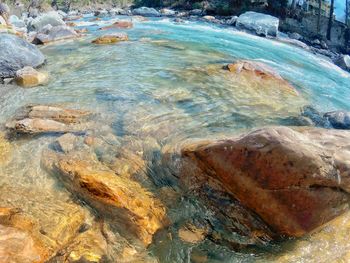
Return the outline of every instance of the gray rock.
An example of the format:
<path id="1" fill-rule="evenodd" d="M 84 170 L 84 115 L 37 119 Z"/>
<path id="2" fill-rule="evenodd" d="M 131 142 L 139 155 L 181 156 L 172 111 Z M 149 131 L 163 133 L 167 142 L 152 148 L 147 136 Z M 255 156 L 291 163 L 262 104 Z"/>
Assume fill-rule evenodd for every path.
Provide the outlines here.
<path id="1" fill-rule="evenodd" d="M 289 34 L 289 38 L 296 40 L 302 40 L 303 38 L 301 35 L 295 32 L 293 33 L 291 33 Z"/>
<path id="2" fill-rule="evenodd" d="M 175 11 L 170 9 L 164 8 L 160 10 L 161 15 L 166 16 L 173 16 L 177 13 Z"/>
<path id="3" fill-rule="evenodd" d="M 50 11 L 52 12 L 49 12 L 39 16 L 31 21 L 30 26 L 30 27 L 36 31 L 38 31 L 42 30 L 42 28 L 49 24 L 53 26 L 60 26 L 65 25 L 65 23 L 62 19 L 60 14 L 54 11 Z"/>
<path id="4" fill-rule="evenodd" d="M 150 17 L 158 17 L 162 15 L 156 10 L 157 9 L 145 7 L 141 7 L 136 9 L 135 9 L 132 11 L 133 15 L 147 16 Z"/>
<path id="5" fill-rule="evenodd" d="M 337 111 L 329 112 L 324 114 L 324 118 L 327 118 L 333 128 L 338 129 L 350 129 L 350 112 L 342 111 L 343 110 L 339 110 Z"/>
<path id="6" fill-rule="evenodd" d="M 339 66 L 340 67 L 345 70 L 350 71 L 350 56 L 348 55 L 341 55 L 340 57 L 335 60 L 335 64 Z"/>
<path id="7" fill-rule="evenodd" d="M 37 34 L 35 40 L 34 38 L 34 43 L 39 44 L 43 44 L 62 40 L 71 39 L 75 38 L 79 36 L 77 32 L 73 29 L 70 27 L 63 25 L 65 26 L 56 26 L 52 27 L 48 26 L 41 32 Z"/>
<path id="8" fill-rule="evenodd" d="M 277 36 L 278 32 L 279 23 L 279 19 L 275 17 L 268 15 L 249 11 L 239 16 L 236 23 L 236 27 L 240 29 L 246 29 L 254 32 L 258 35 L 266 36 L 270 35 L 271 36 Z"/>
<path id="9" fill-rule="evenodd" d="M 44 55 L 38 50 L 38 48 L 21 38 L 14 35 L 8 34 L 0 34 L 0 78 L 4 78 L 13 77 L 16 75 L 16 71 L 26 66 L 30 66 L 34 68 L 38 67 L 44 63 L 45 59 Z"/>
<path id="10" fill-rule="evenodd" d="M 238 17 L 236 16 L 232 16 L 230 19 L 226 20 L 226 24 L 229 25 L 235 26 L 234 25 L 236 24 Z"/>
<path id="11" fill-rule="evenodd" d="M 16 27 L 17 28 L 25 28 L 26 26 L 25 22 L 17 17 L 16 15 L 11 15 L 9 19 L 10 24 Z"/>
<path id="12" fill-rule="evenodd" d="M 203 13 L 204 12 L 200 9 L 194 9 L 190 11 L 189 10 L 189 15 L 198 16 L 202 15 Z"/>

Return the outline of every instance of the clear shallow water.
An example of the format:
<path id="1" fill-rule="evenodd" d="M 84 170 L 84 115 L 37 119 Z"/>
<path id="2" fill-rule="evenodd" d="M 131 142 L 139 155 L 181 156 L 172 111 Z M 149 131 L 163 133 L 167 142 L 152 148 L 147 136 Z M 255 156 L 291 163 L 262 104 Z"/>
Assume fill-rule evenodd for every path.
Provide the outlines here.
<path id="1" fill-rule="evenodd" d="M 326 60 L 315 56 L 299 48 L 225 28 L 197 22 L 175 23 L 168 19 L 158 19 L 146 22 L 134 22 L 134 28 L 127 31 L 130 41 L 108 46 L 95 46 L 90 43 L 95 37 L 110 32 L 97 30 L 97 26 L 89 25 L 90 34 L 78 40 L 43 47 L 42 52 L 47 56 L 47 64 L 42 68 L 50 73 L 51 79 L 47 86 L 30 89 L 14 88 L 0 100 L 1 111 L 0 122 L 4 123 L 20 107 L 30 103 L 59 103 L 71 108 L 87 109 L 97 113 L 99 126 L 95 128 L 102 136 L 111 133 L 121 138 L 128 138 L 132 141 L 154 140 L 162 147 L 171 144 L 176 144 L 188 139 L 224 136 L 235 134 L 266 125 L 284 123 L 283 119 L 298 115 L 301 106 L 310 104 L 322 111 L 341 109 L 350 110 L 350 75 Z M 72 197 L 62 189 L 57 189 L 54 179 L 40 168 L 41 153 L 56 136 L 41 136 L 34 139 L 26 138 L 14 141 L 15 156 L 9 164 L 0 168 L 1 175 L 0 184 L 14 184 L 48 193 L 63 201 Z M 258 259 L 264 262 L 278 260 L 267 252 L 234 252 L 208 241 L 198 247 L 186 245 L 176 238 L 170 242 L 159 243 L 151 249 L 162 262 L 189 262 L 192 252 L 198 250 L 200 255 L 205 250 L 209 262 L 253 262 Z M 222 70 L 222 66 L 238 59 L 250 59 L 266 63 L 272 67 L 297 88 L 300 97 L 291 96 L 275 89 L 260 89 L 247 82 L 237 81 Z M 279 245 L 268 250 L 281 252 L 289 261 L 293 255 L 295 262 L 316 262 L 317 255 L 325 244 L 341 255 L 349 248 L 343 237 L 333 247 L 331 238 L 323 243 L 312 237 L 307 237 L 298 250 L 298 243 Z M 184 199 L 169 213 L 173 220 L 179 224 L 187 218 L 205 213 L 194 200 Z M 158 170 L 150 171 L 153 177 L 161 177 Z M 87 18 L 80 24 L 86 26 Z M 349 221 L 350 216 L 346 215 L 344 220 Z"/>

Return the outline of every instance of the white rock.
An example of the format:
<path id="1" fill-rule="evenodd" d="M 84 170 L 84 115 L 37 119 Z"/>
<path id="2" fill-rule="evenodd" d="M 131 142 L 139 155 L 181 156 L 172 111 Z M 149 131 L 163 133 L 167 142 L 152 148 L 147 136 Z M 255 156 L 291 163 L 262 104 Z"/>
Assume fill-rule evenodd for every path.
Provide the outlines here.
<path id="1" fill-rule="evenodd" d="M 226 24 L 229 25 L 235 25 L 238 18 L 237 16 L 232 16 L 230 19 L 226 20 Z"/>
<path id="2" fill-rule="evenodd" d="M 135 9 L 131 12 L 135 15 L 146 16 L 148 16 L 153 17 L 151 16 L 159 17 L 160 15 L 160 14 L 156 9 L 152 8 L 145 7 L 142 7 Z"/>
<path id="3" fill-rule="evenodd" d="M 34 28 L 35 31 L 39 31 L 45 26 L 49 24 L 53 26 L 61 26 L 65 25 L 65 23 L 62 19 L 60 15 L 56 11 L 53 11 L 43 14 L 36 18 L 31 21 L 31 27 Z"/>
<path id="4" fill-rule="evenodd" d="M 164 8 L 160 10 L 160 13 L 164 16 L 173 16 L 177 13 L 175 11 L 170 9 Z"/>
<path id="5" fill-rule="evenodd" d="M 279 23 L 279 19 L 275 17 L 268 15 L 249 11 L 239 16 L 237 20 L 236 25 L 237 28 L 246 29 L 254 32 L 258 35 L 269 36 L 267 35 L 273 36 L 277 36 L 278 32 Z"/>

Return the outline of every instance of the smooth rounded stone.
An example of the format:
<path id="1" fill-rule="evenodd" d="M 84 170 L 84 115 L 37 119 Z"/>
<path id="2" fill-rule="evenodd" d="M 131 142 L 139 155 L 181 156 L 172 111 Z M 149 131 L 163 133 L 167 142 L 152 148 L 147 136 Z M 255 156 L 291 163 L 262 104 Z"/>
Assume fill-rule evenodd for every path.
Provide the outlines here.
<path id="1" fill-rule="evenodd" d="M 249 11 L 244 13 L 239 16 L 236 22 L 236 26 L 237 28 L 246 29 L 254 32 L 258 35 L 269 36 L 277 36 L 278 32 L 279 23 L 279 19 L 275 17 L 268 15 L 265 14 Z"/>
<path id="2" fill-rule="evenodd" d="M 141 7 L 132 10 L 133 15 L 136 15 L 150 17 L 158 17 L 162 15 L 156 10 L 157 9 L 146 7 Z"/>
<path id="3" fill-rule="evenodd" d="M 164 8 L 160 10 L 161 15 L 164 16 L 174 16 L 176 13 L 177 12 L 171 9 Z"/>
<path id="4" fill-rule="evenodd" d="M 62 19 L 60 14 L 55 11 L 50 11 L 50 12 L 42 14 L 31 21 L 30 26 L 30 27 L 34 29 L 34 31 L 38 31 L 42 30 L 42 28 L 49 24 L 54 27 L 57 26 L 63 26 L 66 24 L 65 23 Z"/>
<path id="5" fill-rule="evenodd" d="M 133 23 L 131 21 L 123 20 L 119 20 L 121 21 L 116 21 L 116 22 L 109 26 L 103 27 L 99 29 L 101 30 L 118 29 L 131 29 L 133 27 Z"/>
<path id="6" fill-rule="evenodd" d="M 118 43 L 122 41 L 127 41 L 128 39 L 128 35 L 124 33 L 114 33 L 112 34 L 106 35 L 99 37 L 91 42 L 94 44 L 114 44 Z"/>
<path id="7" fill-rule="evenodd" d="M 48 28 L 44 32 L 43 30 L 39 33 L 38 33 L 33 41 L 33 43 L 38 44 L 45 44 L 57 41 L 72 39 L 79 37 L 79 34 L 72 28 L 68 26 L 64 25 L 62 26 L 55 26 Z"/>
<path id="8" fill-rule="evenodd" d="M 139 184 L 124 177 L 116 175 L 112 170 L 98 162 L 92 155 L 90 159 L 86 156 L 82 159 L 75 157 L 82 154 L 78 152 L 65 155 L 48 150 L 43 153 L 42 160 L 44 165 L 47 169 L 58 177 L 69 191 L 78 196 L 87 202 L 101 214 L 111 218 L 115 227 L 117 227 L 122 234 L 131 235 L 140 241 L 143 245 L 147 246 L 152 243 L 153 236 L 157 231 L 165 226 L 168 222 L 165 208 L 161 202 Z"/>
<path id="9" fill-rule="evenodd" d="M 109 10 L 109 14 L 113 16 L 118 15 L 127 15 L 128 13 L 128 11 L 121 8 L 113 8 Z"/>
<path id="10" fill-rule="evenodd" d="M 100 10 L 95 11 L 94 16 L 102 17 L 106 17 L 108 15 L 108 11 L 104 9 L 100 9 Z"/>
<path id="11" fill-rule="evenodd" d="M 29 66 L 35 68 L 43 64 L 45 60 L 44 55 L 33 45 L 29 43 L 23 39 L 14 35 L 8 34 L 0 34 L 0 78 L 4 78 L 13 77 L 16 75 L 16 72 L 24 67 Z"/>
<path id="12" fill-rule="evenodd" d="M 327 119 L 329 121 L 333 128 L 338 129 L 350 129 L 350 112 L 344 111 L 339 110 L 339 111 L 328 112 L 323 115 L 323 117 Z"/>
<path id="13" fill-rule="evenodd" d="M 27 118 L 22 120 L 14 121 L 10 122 L 6 124 L 6 128 L 7 128 L 21 134 L 35 134 L 52 132 L 55 133 L 62 133 L 69 132 L 71 131 L 67 125 L 56 121 L 45 119 L 31 119 Z"/>
<path id="14" fill-rule="evenodd" d="M 350 56 L 348 55 L 343 55 L 339 56 L 335 61 L 335 64 L 339 66 L 340 67 L 345 70 L 350 71 Z"/>
<path id="15" fill-rule="evenodd" d="M 213 16 L 205 15 L 207 16 L 204 16 L 201 18 L 207 21 L 213 21 L 217 19 Z"/>
<path id="16" fill-rule="evenodd" d="M 5 138 L 5 134 L 4 134 L 0 132 L 0 165 L 6 164 L 11 160 L 13 151 L 13 148 L 9 141 Z"/>
<path id="17" fill-rule="evenodd" d="M 349 140 L 350 132 L 329 130 L 314 128 L 301 128 L 296 131 L 286 127 L 272 127 L 257 130 L 237 138 L 214 141 L 197 142 L 183 147 L 182 155 L 189 163 L 188 168 L 183 172 L 183 176 L 189 176 L 193 174 L 187 169 L 199 169 L 196 174 L 203 174 L 222 185 L 223 190 L 231 194 L 245 206 L 254 212 L 270 226 L 276 234 L 284 236 L 300 237 L 321 226 L 325 223 L 340 215 L 349 208 L 349 183 L 348 174 L 349 161 L 346 157 L 349 153 Z"/>
<path id="18" fill-rule="evenodd" d="M 65 153 L 69 153 L 71 151 L 76 147 L 76 143 L 78 142 L 78 138 L 74 134 L 68 133 L 64 135 L 63 135 L 57 139 L 57 143 L 59 147 L 60 150 Z"/>
<path id="19" fill-rule="evenodd" d="M 24 68 L 17 71 L 16 74 L 15 81 L 17 85 L 24 87 L 33 87 L 46 84 L 47 83 L 49 78 L 48 73 L 45 72 L 41 72 L 37 71 L 31 67 L 24 67 Z"/>

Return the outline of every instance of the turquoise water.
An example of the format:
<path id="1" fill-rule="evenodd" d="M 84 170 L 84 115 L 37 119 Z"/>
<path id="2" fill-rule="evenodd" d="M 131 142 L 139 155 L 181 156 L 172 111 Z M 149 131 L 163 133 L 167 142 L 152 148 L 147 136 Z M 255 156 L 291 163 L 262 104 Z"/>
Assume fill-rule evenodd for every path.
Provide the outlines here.
<path id="1" fill-rule="evenodd" d="M 113 21 L 88 22 L 90 18 L 84 18 L 76 23 L 82 28 L 88 26 L 89 34 L 75 41 L 54 44 L 40 48 L 47 58 L 47 64 L 41 69 L 50 72 L 50 81 L 48 85 L 31 89 L 13 88 L 1 101 L 2 112 L 0 122 L 3 123 L 14 114 L 18 108 L 29 103 L 58 103 L 72 108 L 87 109 L 96 113 L 99 125 L 95 127 L 95 132 L 107 130 L 119 138 L 133 137 L 137 140 L 154 139 L 162 148 L 167 145 L 180 143 L 186 139 L 228 136 L 266 125 L 281 124 L 286 119 L 298 115 L 302 106 L 310 104 L 322 112 L 339 109 L 350 110 L 350 74 L 343 71 L 324 58 L 316 56 L 299 48 L 268 39 L 258 37 L 232 29 L 199 22 L 174 23 L 171 19 L 155 19 L 145 22 L 134 21 L 134 28 L 127 30 L 114 30 L 128 33 L 130 41 L 109 45 L 98 46 L 90 43 L 97 36 L 111 32 L 97 30 L 99 26 L 112 23 Z M 49 192 L 53 191 L 54 180 L 40 169 L 40 158 L 41 150 L 54 140 L 55 136 L 47 136 L 34 139 L 25 139 L 14 142 L 16 146 L 16 158 L 6 167 L 1 170 L 7 177 L 1 178 L 0 183 L 14 183 L 34 189 L 42 188 Z M 198 247 L 185 245 L 177 239 L 161 243 L 151 249 L 162 262 L 190 262 L 191 253 L 196 250 L 207 251 L 208 262 L 252 262 L 259 258 L 264 258 L 264 252 L 248 251 L 238 253 L 208 241 Z M 266 91 L 253 86 L 248 82 L 238 82 L 221 69 L 223 65 L 242 59 L 247 59 L 266 63 L 273 68 L 294 86 L 299 93 L 298 97 L 286 95 L 274 87 Z M 182 200 L 170 213 L 173 220 L 178 222 L 205 212 L 192 200 Z M 152 174 L 157 177 L 157 169 Z M 119 19 L 131 19 L 126 16 Z"/>

